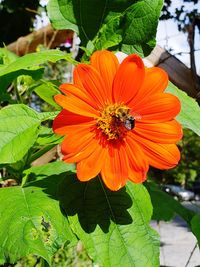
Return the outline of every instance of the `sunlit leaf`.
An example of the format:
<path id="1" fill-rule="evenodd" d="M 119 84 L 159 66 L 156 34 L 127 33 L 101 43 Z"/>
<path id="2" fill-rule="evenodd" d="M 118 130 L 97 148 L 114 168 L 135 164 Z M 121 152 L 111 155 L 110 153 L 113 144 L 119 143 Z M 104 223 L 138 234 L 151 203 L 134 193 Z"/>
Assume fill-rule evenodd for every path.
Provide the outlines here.
<path id="1" fill-rule="evenodd" d="M 27 153 L 30 148 L 35 142 L 37 138 L 39 129 L 41 122 L 55 117 L 57 113 L 53 112 L 39 113 L 30 108 L 25 105 L 21 104 L 11 105 L 4 108 L 0 110 L 0 122 L 1 120 L 0 127 L 0 164 L 9 163 L 14 163 L 18 161 L 23 158 L 23 156 Z"/>
<path id="2" fill-rule="evenodd" d="M 60 210 L 57 192 L 61 181 L 67 178 L 68 165 L 61 162 L 56 162 L 39 167 L 32 168 L 26 171 L 26 175 L 32 178 L 35 182 L 31 182 L 25 187 L 16 186 L 14 187 L 0 189 L 0 202 L 3 203 L 0 207 L 0 212 L 1 216 L 0 225 L 1 230 L 0 233 L 0 264 L 12 262 L 16 262 L 20 258 L 27 255 L 32 254 L 38 255 L 42 257 L 51 265 L 51 259 L 55 252 L 66 242 L 73 242 L 76 240 L 69 227 L 67 219 Z"/>
<path id="3" fill-rule="evenodd" d="M 65 180 L 60 192 L 60 197 L 61 205 L 67 215 L 72 229 L 79 238 L 83 241 L 89 255 L 94 261 L 100 263 L 101 266 L 133 266 L 142 267 L 146 266 L 159 267 L 159 242 L 157 233 L 148 225 L 152 214 L 152 208 L 149 196 L 144 186 L 131 183 L 127 185 L 126 189 L 124 188 L 116 192 L 113 192 L 104 187 L 100 180 L 96 178 L 86 183 L 82 183 L 73 178 Z"/>
<path id="4" fill-rule="evenodd" d="M 57 105 L 53 98 L 55 95 L 60 93 L 60 92 L 55 86 L 53 83 L 49 82 L 42 81 L 41 83 L 34 87 L 34 91 L 39 97 L 52 106 L 59 110 L 60 109 L 61 109 L 59 105 Z"/>
<path id="5" fill-rule="evenodd" d="M 76 62 L 71 56 L 71 55 L 61 51 L 57 50 L 46 50 L 42 51 L 33 53 L 27 54 L 19 58 L 7 65 L 5 65 L 5 67 L 0 69 L 0 78 L 1 80 L 1 76 L 5 75 L 9 73 L 17 71 L 23 69 L 28 69 L 34 67 L 32 66 L 37 66 L 41 64 L 45 63 L 49 61 L 51 62 L 55 62 L 59 60 L 64 59 L 72 63 L 76 63 Z"/>
<path id="6" fill-rule="evenodd" d="M 46 128 L 48 127 L 41 126 L 39 132 L 38 137 L 35 144 L 37 146 L 42 146 L 52 144 L 56 144 L 61 143 L 61 142 L 63 139 L 63 137 L 59 135 L 56 135 L 51 128 Z"/>
<path id="7" fill-rule="evenodd" d="M 105 49 L 111 47 L 115 47 L 115 49 L 119 49 L 125 52 L 132 50 L 141 54 L 149 54 L 149 53 L 155 44 L 155 39 L 157 24 L 163 2 L 162 0 L 157 0 L 149 1 L 151 0 L 139 1 L 121 0 L 117 1 L 113 0 L 89 0 L 78 2 L 80 1 L 66 0 L 50 0 L 48 6 L 48 12 L 53 25 L 59 29 L 63 29 L 64 26 L 77 32 L 80 36 L 82 42 L 81 45 L 85 46 L 88 41 L 94 40 L 97 49 Z"/>
<path id="8" fill-rule="evenodd" d="M 0 67 L 2 67 L 2 65 L 5 65 L 10 63 L 14 61 L 19 57 L 14 53 L 5 48 L 0 48 Z"/>
<path id="9" fill-rule="evenodd" d="M 174 85 L 171 83 L 170 82 L 167 91 L 177 96 L 181 102 L 181 111 L 179 115 L 177 116 L 177 120 L 181 123 L 183 127 L 190 129 L 194 132 L 200 136 L 200 125 L 199 121 L 200 115 L 200 108 L 196 100 L 190 97 L 184 92 L 180 90 Z"/>

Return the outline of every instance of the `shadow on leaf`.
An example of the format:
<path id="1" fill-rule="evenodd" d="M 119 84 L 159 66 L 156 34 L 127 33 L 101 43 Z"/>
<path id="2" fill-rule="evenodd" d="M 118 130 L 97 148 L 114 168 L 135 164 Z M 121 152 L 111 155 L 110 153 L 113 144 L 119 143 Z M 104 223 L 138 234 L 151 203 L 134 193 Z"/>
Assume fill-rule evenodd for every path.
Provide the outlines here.
<path id="1" fill-rule="evenodd" d="M 77 215 L 81 226 L 85 232 L 90 233 L 94 231 L 97 225 L 99 225 L 103 232 L 108 233 L 111 220 L 117 224 L 123 225 L 132 224 L 132 219 L 127 209 L 132 206 L 132 202 L 131 198 L 124 188 L 116 192 L 111 191 L 104 186 L 100 178 L 98 177 L 88 182 L 81 182 L 76 178 L 76 174 L 72 172 L 64 172 L 57 175 L 45 176 L 47 175 L 40 173 L 36 178 L 33 172 L 29 174 L 31 181 L 25 185 L 28 186 L 33 186 L 40 187 L 50 197 L 59 201 L 62 212 L 65 216 L 73 216 Z"/>

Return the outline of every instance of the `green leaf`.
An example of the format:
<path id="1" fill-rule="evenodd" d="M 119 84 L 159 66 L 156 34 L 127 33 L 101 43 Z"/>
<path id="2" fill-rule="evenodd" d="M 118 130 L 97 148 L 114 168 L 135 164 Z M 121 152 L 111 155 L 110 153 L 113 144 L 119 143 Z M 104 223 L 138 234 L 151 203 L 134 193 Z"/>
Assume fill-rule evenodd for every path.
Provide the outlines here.
<path id="1" fill-rule="evenodd" d="M 60 192 L 60 197 L 61 205 L 69 219 L 70 225 L 75 234 L 83 241 L 89 255 L 93 260 L 103 266 L 133 266 L 142 267 L 146 266 L 159 267 L 159 242 L 157 233 L 149 227 L 149 223 L 152 213 L 152 208 L 149 196 L 144 186 L 130 183 L 126 187 L 114 193 L 103 186 L 102 181 L 96 178 L 88 182 L 82 183 L 73 178 L 65 180 Z"/>
<path id="2" fill-rule="evenodd" d="M 41 78 L 43 76 L 44 68 L 38 67 L 32 67 L 34 68 L 26 69 L 22 69 L 12 72 L 6 74 L 2 76 L 0 76 L 0 82 L 1 86 L 0 95 L 0 100 L 3 101 L 4 101 L 4 97 L 3 96 L 8 93 L 6 93 L 6 90 L 9 84 L 10 84 L 18 77 L 22 75 L 27 75 L 31 77 L 32 79 L 37 80 Z"/>
<path id="3" fill-rule="evenodd" d="M 4 108 L 0 110 L 0 122 L 1 120 L 0 127 L 0 164 L 10 163 L 14 163 L 18 161 L 23 158 L 23 157 L 33 145 L 37 138 L 39 129 L 41 122 L 55 117 L 57 113 L 53 112 L 39 113 L 28 107 L 22 104 L 16 105 L 11 105 Z"/>
<path id="4" fill-rule="evenodd" d="M 39 132 L 38 137 L 36 141 L 36 146 L 42 146 L 52 144 L 56 144 L 54 145 L 61 143 L 61 142 L 63 139 L 63 137 L 59 135 L 56 135 L 51 128 L 46 128 L 48 127 L 41 126 Z"/>
<path id="5" fill-rule="evenodd" d="M 45 50 L 43 51 L 27 54 L 6 65 L 5 66 L 0 68 L 0 76 L 1 92 L 5 93 L 5 91 L 8 85 L 15 79 L 20 75 L 27 75 L 32 76 L 32 78 L 36 80 L 40 79 L 43 73 L 43 68 L 39 67 L 40 64 L 43 64 L 49 61 L 51 62 L 55 62 L 59 60 L 63 59 L 73 64 L 77 64 L 77 63 L 72 57 L 70 54 L 57 50 Z"/>
<path id="6" fill-rule="evenodd" d="M 183 218 L 188 224 L 190 227 L 190 222 L 193 217 L 195 213 L 192 211 L 186 208 L 182 205 L 176 200 L 173 197 L 162 191 L 160 189 L 155 183 L 149 182 L 148 183 L 144 183 L 150 195 L 153 207 L 153 214 L 152 219 L 157 220 L 163 220 L 168 221 L 170 220 L 175 216 L 173 215 L 177 214 Z"/>
<path id="7" fill-rule="evenodd" d="M 14 53 L 5 48 L 0 48 L 0 64 L 8 64 L 14 61 L 19 57 Z M 2 67 L 1 65 L 0 66 Z"/>
<path id="8" fill-rule="evenodd" d="M 8 65 L 7 65 L 3 68 L 0 69 L 0 76 L 2 76 L 12 72 L 18 71 L 22 69 L 29 69 L 33 67 L 33 66 L 37 66 L 41 64 L 43 64 L 49 61 L 51 62 L 55 62 L 59 60 L 64 59 L 68 61 L 73 64 L 74 64 L 78 63 L 71 57 L 71 55 L 61 51 L 57 50 L 45 50 L 43 51 L 37 52 L 24 55 L 24 56 L 17 59 Z"/>
<path id="9" fill-rule="evenodd" d="M 28 182 L 36 182 L 36 181 L 40 183 L 39 181 L 44 179 L 48 179 L 49 180 L 44 180 L 47 182 L 52 180 L 56 178 L 54 177 L 57 177 L 57 183 L 62 185 L 63 180 L 68 179 L 68 177 L 66 177 L 67 172 L 74 172 L 75 168 L 75 165 L 73 164 L 67 164 L 61 161 L 59 161 L 50 163 L 40 166 L 35 166 L 28 169 L 23 172 L 23 184 L 27 183 Z M 57 192 L 57 193 L 59 197 L 59 193 L 56 190 L 55 193 Z M 57 176 L 61 174 L 63 174 L 61 176 Z"/>
<path id="10" fill-rule="evenodd" d="M 21 257 L 31 254 L 35 254 L 42 257 L 51 265 L 51 259 L 55 252 L 66 242 L 75 242 L 76 239 L 70 229 L 67 219 L 60 210 L 58 198 L 57 194 L 60 183 L 66 178 L 67 172 L 67 164 L 60 162 L 54 162 L 41 167 L 33 168 L 27 170 L 35 181 L 30 183 L 24 188 L 19 186 L 0 189 L 0 200 L 1 204 L 0 209 L 1 218 L 0 223 L 0 264 L 16 262 Z"/>
<path id="11" fill-rule="evenodd" d="M 200 214 L 197 214 L 192 218 L 191 223 L 191 228 L 193 233 L 196 237 L 197 238 L 199 247 L 200 247 Z"/>
<path id="12" fill-rule="evenodd" d="M 78 32 L 78 27 L 74 23 L 70 22 L 72 13 L 69 13 L 69 20 L 66 20 L 65 18 L 60 11 L 58 1 L 53 1 L 49 0 L 48 3 L 47 8 L 48 16 L 50 19 L 52 24 L 55 29 L 71 29 L 75 31 L 76 32 Z"/>
<path id="13" fill-rule="evenodd" d="M 35 86 L 33 90 L 39 97 L 52 106 L 59 110 L 62 108 L 58 105 L 56 103 L 53 98 L 56 94 L 60 94 L 60 92 L 54 84 L 50 82 L 42 81 L 39 85 Z"/>
<path id="14" fill-rule="evenodd" d="M 87 0 L 79 2 L 80 1 L 66 0 L 50 0 L 48 6 L 48 12 L 51 20 L 54 26 L 59 29 L 65 27 L 73 30 L 79 34 L 82 42 L 81 45 L 85 47 L 88 41 L 95 40 L 96 49 L 106 49 L 110 47 L 114 47 L 123 51 L 127 51 L 127 47 L 134 47 L 134 50 L 140 51 L 143 54 L 147 55 L 153 47 L 152 45 L 155 39 L 157 24 L 163 2 L 162 0 L 147 0 L 141 1 L 119 0 L 118 1 L 112 0 Z"/>
<path id="15" fill-rule="evenodd" d="M 177 96 L 179 99 L 181 103 L 181 111 L 179 115 L 177 116 L 177 120 L 181 123 L 184 128 L 186 128 L 190 129 L 194 132 L 200 136 L 200 125 L 199 121 L 200 115 L 200 108 L 196 100 L 190 97 L 184 92 L 180 90 L 174 85 L 170 82 L 168 87 L 167 92 L 172 93 L 172 94 Z"/>

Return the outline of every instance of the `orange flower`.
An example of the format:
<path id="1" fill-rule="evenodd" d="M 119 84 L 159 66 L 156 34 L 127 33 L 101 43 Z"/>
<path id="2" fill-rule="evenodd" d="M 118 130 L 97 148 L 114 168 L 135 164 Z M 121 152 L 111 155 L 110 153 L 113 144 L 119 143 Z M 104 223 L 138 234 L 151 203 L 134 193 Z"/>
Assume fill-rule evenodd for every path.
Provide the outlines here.
<path id="1" fill-rule="evenodd" d="M 108 51 L 96 51 L 91 58 L 91 64 L 79 64 L 74 71 L 74 84 L 61 84 L 60 89 L 65 95 L 60 94 L 55 96 L 55 100 L 63 109 L 55 119 L 53 125 L 54 132 L 61 135 L 65 135 L 65 138 L 61 145 L 61 149 L 64 156 L 63 160 L 68 163 L 77 162 L 77 176 L 80 181 L 87 181 L 95 177 L 100 173 L 103 180 L 107 187 L 112 190 L 117 190 L 124 186 L 127 180 L 139 183 L 145 181 L 149 165 L 162 169 L 168 169 L 174 167 L 178 162 L 180 158 L 179 150 L 175 144 L 182 136 L 182 130 L 180 124 L 173 118 L 180 112 L 180 102 L 176 97 L 168 93 L 163 93 L 168 83 L 168 78 L 166 73 L 161 69 L 156 67 L 145 69 L 142 59 L 138 56 L 134 54 L 129 56 L 120 64 L 114 54 Z"/>

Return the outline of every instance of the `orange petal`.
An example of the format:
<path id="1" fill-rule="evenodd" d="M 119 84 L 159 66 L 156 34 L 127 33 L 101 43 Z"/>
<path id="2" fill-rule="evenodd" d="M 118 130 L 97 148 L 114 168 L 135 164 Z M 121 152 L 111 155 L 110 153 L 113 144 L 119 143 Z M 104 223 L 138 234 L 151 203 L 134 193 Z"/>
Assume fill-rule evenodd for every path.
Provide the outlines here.
<path id="1" fill-rule="evenodd" d="M 115 75 L 119 66 L 119 63 L 116 57 L 113 53 L 106 50 L 102 50 L 104 51 L 95 51 L 91 57 L 91 62 L 92 66 L 94 66 L 103 78 L 105 84 L 107 89 L 107 95 L 109 98 L 110 102 L 112 102 L 112 86 L 114 78 Z"/>
<path id="2" fill-rule="evenodd" d="M 53 123 L 53 131 L 58 134 L 62 135 L 66 135 L 67 131 L 69 125 L 74 125 L 81 124 L 87 122 L 91 122 L 92 119 L 88 117 L 82 116 L 72 113 L 71 112 L 66 110 L 62 110 L 57 116 L 54 120 Z M 78 127 L 80 126 L 75 126 Z"/>
<path id="3" fill-rule="evenodd" d="M 175 120 L 172 120 L 172 121 L 161 123 L 150 124 L 139 122 L 141 121 L 136 122 L 136 126 L 133 130 L 142 137 L 146 139 L 148 139 L 154 142 L 166 144 L 175 143 L 179 140 L 181 139 L 183 134 L 181 125 Z"/>
<path id="4" fill-rule="evenodd" d="M 61 92 L 62 92 L 66 95 L 71 95 L 78 98 L 82 100 L 95 109 L 98 109 L 98 107 L 96 103 L 92 97 L 80 87 L 78 85 L 68 84 L 62 84 L 59 88 Z"/>
<path id="5" fill-rule="evenodd" d="M 151 123 L 156 123 L 165 122 L 170 120 L 174 118 L 180 111 L 181 107 L 179 99 L 175 96 L 171 94 L 167 93 L 162 93 L 158 94 L 155 94 L 150 96 L 139 103 L 136 103 L 133 109 L 135 113 L 140 115 L 141 116 L 141 120 L 142 122 Z"/>
<path id="6" fill-rule="evenodd" d="M 99 174 L 105 161 L 106 149 L 96 143 L 96 147 L 94 147 L 93 154 L 92 152 L 89 156 L 77 163 L 77 176 L 80 181 L 87 181 L 95 177 Z"/>
<path id="7" fill-rule="evenodd" d="M 66 135 L 67 135 L 61 145 L 61 149 L 63 154 L 64 155 L 72 153 L 77 153 L 79 152 L 85 147 L 94 139 L 96 138 L 96 135 L 93 130 L 94 126 L 94 123 L 92 122 L 88 122 L 90 123 L 82 123 L 84 124 L 66 126 L 65 131 L 66 129 Z"/>
<path id="8" fill-rule="evenodd" d="M 136 96 L 132 99 L 131 103 L 129 103 L 130 106 L 134 106 L 137 102 L 138 103 L 146 97 L 148 98 L 150 95 L 158 93 L 162 93 L 166 88 L 168 84 L 168 76 L 166 72 L 162 69 L 157 67 L 154 67 L 150 68 L 146 68 L 145 71 L 145 76 L 141 87 Z"/>
<path id="9" fill-rule="evenodd" d="M 139 144 L 143 150 L 144 153 L 149 162 L 149 164 L 153 166 L 154 167 L 161 169 L 169 169 L 175 167 L 178 163 L 180 159 L 180 153 L 176 145 L 174 144 L 163 144 L 155 143 L 139 136 L 133 132 L 132 133 L 132 138 L 139 143 Z"/>
<path id="10" fill-rule="evenodd" d="M 84 87 L 85 92 L 91 96 L 96 103 L 98 107 L 100 107 L 104 106 L 105 102 L 107 99 L 107 89 L 104 84 L 103 79 L 98 72 L 93 66 L 85 64 L 80 64 L 75 68 L 74 73 L 74 79 L 75 83 L 79 84 L 83 89 Z"/>
<path id="11" fill-rule="evenodd" d="M 147 178 L 147 173 L 142 171 L 135 171 L 132 169 L 130 169 L 129 172 L 129 180 L 135 183 L 143 183 Z"/>
<path id="12" fill-rule="evenodd" d="M 130 101 L 136 95 L 142 84 L 144 79 L 145 72 L 144 65 L 142 60 L 139 56 L 135 55 L 130 55 L 121 63 L 115 77 L 113 84 L 113 94 L 115 102 L 119 102 L 118 103 L 122 102 L 126 103 Z"/>
<path id="13" fill-rule="evenodd" d="M 148 161 L 140 146 L 135 141 L 132 137 L 128 135 L 126 139 L 126 152 L 128 157 L 129 165 L 129 179 L 136 183 L 141 183 L 146 179 L 146 175 L 148 171 L 149 165 Z"/>
<path id="14" fill-rule="evenodd" d="M 97 110 L 96 110 L 85 102 L 79 98 L 72 95 L 65 96 L 60 94 L 61 95 L 55 95 L 54 98 L 57 104 L 58 104 L 63 108 L 73 113 L 88 117 L 92 117 L 93 118 L 98 117 L 99 114 Z"/>
<path id="15" fill-rule="evenodd" d="M 123 187 L 125 184 L 128 178 L 128 161 L 124 147 L 122 145 L 114 146 L 110 145 L 109 150 L 109 152 L 105 158 L 101 173 L 102 178 L 106 186 L 111 190 L 116 191 Z"/>

